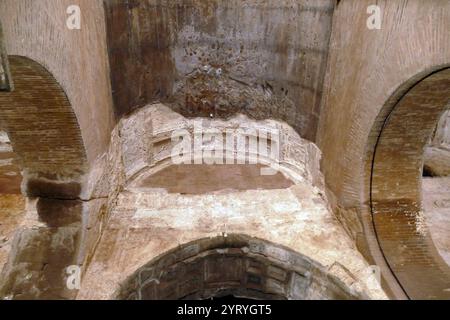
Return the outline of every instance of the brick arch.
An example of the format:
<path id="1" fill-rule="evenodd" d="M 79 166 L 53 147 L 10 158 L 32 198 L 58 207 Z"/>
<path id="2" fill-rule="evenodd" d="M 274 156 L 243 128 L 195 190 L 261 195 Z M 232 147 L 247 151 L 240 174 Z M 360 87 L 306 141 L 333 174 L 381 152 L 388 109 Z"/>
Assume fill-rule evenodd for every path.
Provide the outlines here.
<path id="1" fill-rule="evenodd" d="M 450 68 L 437 71 L 427 75 L 421 75 L 408 82 L 409 87 L 403 86 L 389 99 L 380 112 L 372 128 L 366 151 L 366 172 L 368 201 L 370 206 L 374 235 L 392 274 L 408 298 L 419 299 L 450 298 L 450 269 L 437 252 L 423 217 L 422 206 L 422 174 L 425 148 L 441 115 L 450 107 Z"/>
<path id="2" fill-rule="evenodd" d="M 114 294 L 113 299 L 135 300 L 145 300 L 188 299 L 201 300 L 232 295 L 238 298 L 279 300 L 292 299 L 296 300 L 321 299 L 368 299 L 366 295 L 350 288 L 334 276 L 328 273 L 326 269 L 314 261 L 292 250 L 272 243 L 268 241 L 239 234 L 231 234 L 226 237 L 207 238 L 198 240 L 185 244 L 158 257 L 139 269 L 122 284 L 120 290 Z"/>
<path id="3" fill-rule="evenodd" d="M 81 191 L 80 178 L 85 171 L 86 161 L 86 154 L 77 118 L 64 91 L 52 74 L 36 61 L 20 56 L 9 56 L 9 63 L 13 87 L 12 91 L 0 92 L 0 119 L 2 126 L 7 132 L 10 138 L 14 152 L 18 155 L 24 176 L 23 191 L 30 196 L 35 196 L 69 198 L 77 197 Z"/>

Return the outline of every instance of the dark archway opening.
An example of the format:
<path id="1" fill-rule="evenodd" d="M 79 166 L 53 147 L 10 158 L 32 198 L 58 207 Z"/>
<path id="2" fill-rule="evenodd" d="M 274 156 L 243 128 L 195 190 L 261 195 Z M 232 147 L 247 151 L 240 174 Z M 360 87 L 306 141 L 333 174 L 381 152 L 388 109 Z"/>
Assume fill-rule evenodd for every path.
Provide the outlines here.
<path id="1" fill-rule="evenodd" d="M 328 272 L 321 266 L 304 256 L 289 249 L 261 240 L 241 235 L 229 235 L 225 237 L 220 237 L 195 241 L 167 253 L 139 269 L 123 283 L 119 292 L 115 295 L 114 299 L 125 300 L 181 300 L 232 299 L 268 300 L 292 300 L 329 299 L 337 300 L 358 299 L 367 299 L 365 295 L 357 293 Z"/>

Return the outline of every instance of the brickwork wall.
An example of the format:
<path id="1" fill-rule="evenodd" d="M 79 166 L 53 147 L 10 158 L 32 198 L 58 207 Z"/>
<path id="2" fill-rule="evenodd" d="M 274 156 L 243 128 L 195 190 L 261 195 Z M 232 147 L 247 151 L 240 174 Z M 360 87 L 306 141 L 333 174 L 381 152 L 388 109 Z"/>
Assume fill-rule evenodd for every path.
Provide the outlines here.
<path id="1" fill-rule="evenodd" d="M 8 55 L 25 56 L 37 62 L 50 72 L 62 87 L 68 98 L 73 109 L 81 129 L 81 135 L 85 145 L 87 158 L 90 163 L 107 150 L 110 137 L 110 133 L 114 125 L 106 44 L 106 34 L 104 18 L 103 1 L 99 0 L 60 0 L 56 1 L 48 0 L 5 0 L 0 2 L 0 20 L 3 26 L 4 42 Z M 71 30 L 66 27 L 66 22 L 69 17 L 67 10 L 70 5 L 79 5 L 81 12 L 81 30 Z"/>
<path id="2" fill-rule="evenodd" d="M 392 296 L 400 298 L 406 297 L 400 287 L 395 285 L 396 281 L 384 259 L 373 228 L 369 205 L 370 179 L 365 173 L 370 173 L 370 161 L 365 161 L 373 151 L 373 145 L 369 138 L 373 127 L 383 125 L 385 117 L 379 116 L 384 106 L 388 104 L 395 105 L 396 99 L 423 77 L 450 64 L 450 3 L 444 0 L 428 1 L 414 0 L 378 1 L 382 14 L 382 30 L 369 30 L 366 25 L 368 17 L 367 6 L 375 4 L 370 0 L 345 0 L 340 2 L 335 11 L 327 72 L 325 82 L 321 116 L 318 134 L 318 144 L 323 153 L 322 168 L 327 186 L 336 195 L 336 209 L 345 217 L 342 221 L 351 221 L 348 227 L 354 235 L 359 248 L 371 261 L 381 267 L 386 283 L 391 284 Z M 354 216 L 358 217 L 359 223 L 354 223 Z"/>
<path id="3" fill-rule="evenodd" d="M 0 115 L 4 128 L 8 132 L 14 151 L 18 155 L 21 166 L 29 179 L 27 187 L 31 188 L 32 179 L 41 178 L 52 181 L 70 179 L 76 179 L 85 171 L 86 154 L 76 116 L 66 95 L 53 76 L 41 65 L 27 58 L 11 56 L 10 61 L 11 72 L 15 80 L 15 89 L 11 92 L 1 92 L 0 97 Z M 35 191 L 29 190 L 30 194 Z"/>
<path id="4" fill-rule="evenodd" d="M 450 68 L 426 78 L 408 91 L 390 113 L 381 132 L 375 126 L 372 136 L 377 142 L 372 171 L 372 210 L 376 232 L 383 252 L 387 259 L 391 268 L 409 297 L 416 299 L 450 298 L 448 290 L 450 283 L 450 268 L 440 257 L 432 241 L 423 211 L 422 200 L 422 170 L 424 159 L 424 151 L 443 112 L 447 109 L 450 98 Z"/>

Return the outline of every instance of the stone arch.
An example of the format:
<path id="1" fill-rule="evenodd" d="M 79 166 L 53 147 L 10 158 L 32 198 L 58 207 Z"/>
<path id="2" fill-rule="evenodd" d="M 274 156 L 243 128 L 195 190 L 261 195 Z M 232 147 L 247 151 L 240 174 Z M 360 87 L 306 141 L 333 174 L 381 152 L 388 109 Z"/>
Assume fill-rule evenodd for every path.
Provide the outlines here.
<path id="1" fill-rule="evenodd" d="M 158 257 L 139 269 L 124 282 L 119 290 L 114 294 L 113 299 L 136 299 L 140 300 L 167 299 L 206 299 L 231 295 L 239 298 L 260 299 L 295 299 L 299 300 L 312 299 L 367 299 L 363 294 L 358 294 L 309 258 L 287 248 L 262 240 L 242 235 L 232 234 L 225 237 L 207 238 L 194 241 L 167 252 Z"/>
<path id="2" fill-rule="evenodd" d="M 373 228 L 369 197 L 370 193 L 370 160 L 365 162 L 366 156 L 370 156 L 370 133 L 383 107 L 389 99 L 395 97 L 399 98 L 417 82 L 431 73 L 449 66 L 450 56 L 448 36 L 449 17 L 449 3 L 416 1 L 388 1 L 380 2 L 380 7 L 384 13 L 382 29 L 375 32 L 367 28 L 366 6 L 372 4 L 370 0 L 341 1 L 333 16 L 333 32 L 331 40 L 326 79 L 323 90 L 322 106 L 317 143 L 323 154 L 321 166 L 327 187 L 334 198 L 333 209 L 337 216 L 348 229 L 358 248 L 371 264 L 376 264 L 380 267 L 383 277 L 383 285 L 390 297 L 398 299 L 407 299 L 406 295 L 390 271 L 381 251 Z M 419 25 L 415 22 L 425 20 L 432 16 L 433 23 Z M 354 23 L 348 25 L 349 16 Z"/>
<path id="3" fill-rule="evenodd" d="M 18 156 L 23 170 L 24 179 L 23 190 L 28 196 L 36 196 L 66 198 L 74 198 L 78 196 L 81 190 L 80 179 L 86 168 L 86 153 L 77 118 L 64 91 L 52 74 L 41 65 L 35 61 L 23 56 L 9 56 L 9 63 L 11 75 L 14 86 L 12 90 L 0 93 L 0 121 L 10 137 L 13 149 Z"/>
<path id="4" fill-rule="evenodd" d="M 171 181 L 166 178 L 180 169 L 181 174 L 187 168 L 202 174 L 202 170 L 215 165 L 199 165 L 195 161 L 196 157 L 200 157 L 200 164 L 205 164 L 208 159 L 203 153 L 201 148 L 211 147 L 211 137 L 198 138 L 204 129 L 214 128 L 214 132 L 222 138 L 221 144 L 221 163 L 235 171 L 233 164 L 238 164 L 238 154 L 244 158 L 246 164 L 253 164 L 247 167 L 248 177 L 265 177 L 273 180 L 278 179 L 279 185 L 288 185 L 302 181 L 309 182 L 315 185 L 323 185 L 322 177 L 319 172 L 320 151 L 315 145 L 299 136 L 292 127 L 285 123 L 274 120 L 257 121 L 251 119 L 244 115 L 239 115 L 225 121 L 216 119 L 186 118 L 162 104 L 154 104 L 142 108 L 120 121 L 118 128 L 120 132 L 120 143 L 123 154 L 123 167 L 126 187 L 135 188 L 149 187 L 149 180 L 157 174 L 162 182 L 161 187 Z M 187 153 L 188 162 L 192 167 L 185 163 L 177 166 L 174 162 L 172 151 L 179 142 L 173 137 L 179 137 L 178 134 L 182 135 L 191 147 Z M 238 143 L 239 138 L 246 141 L 243 150 L 239 148 Z M 231 158 L 232 163 L 228 163 L 227 156 Z M 160 181 L 152 186 L 157 188 Z M 253 147 L 250 146 L 250 138 L 253 142 Z M 270 168 L 275 169 L 273 172 L 266 170 Z M 218 178 L 219 173 L 211 175 Z"/>
<path id="5" fill-rule="evenodd" d="M 450 106 L 450 68 L 426 74 L 422 73 L 409 80 L 395 92 L 382 108 L 373 125 L 366 148 L 365 175 L 366 183 L 365 202 L 370 204 L 371 221 L 372 227 L 368 229 L 366 237 L 370 237 L 372 232 L 380 247 L 383 256 L 392 274 L 408 298 L 417 299 L 449 298 L 450 276 L 450 268 L 439 255 L 431 239 L 428 228 L 423 220 L 421 185 L 425 148 L 441 116 Z"/>

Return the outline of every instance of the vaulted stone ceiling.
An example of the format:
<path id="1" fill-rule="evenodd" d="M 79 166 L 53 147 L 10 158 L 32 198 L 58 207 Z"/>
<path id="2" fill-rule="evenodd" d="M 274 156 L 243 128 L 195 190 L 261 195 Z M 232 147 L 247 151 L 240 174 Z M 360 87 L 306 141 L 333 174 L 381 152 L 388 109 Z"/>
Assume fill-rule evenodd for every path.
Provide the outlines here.
<path id="1" fill-rule="evenodd" d="M 121 116 L 148 103 L 158 101 L 167 103 L 175 110 L 186 116 L 229 117 L 239 111 L 257 119 L 270 118 L 286 121 L 307 139 L 314 140 L 320 109 L 322 87 L 325 71 L 334 5 L 334 0 L 309 1 L 305 0 L 234 1 L 226 0 L 149 0 L 141 1 L 110 0 L 105 1 L 111 74 L 116 117 Z"/>

